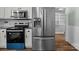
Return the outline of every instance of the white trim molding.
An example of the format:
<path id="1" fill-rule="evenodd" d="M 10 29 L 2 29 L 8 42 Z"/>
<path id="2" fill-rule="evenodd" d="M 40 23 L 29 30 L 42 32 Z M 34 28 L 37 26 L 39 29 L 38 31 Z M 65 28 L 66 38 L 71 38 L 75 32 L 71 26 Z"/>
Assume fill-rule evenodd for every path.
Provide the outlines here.
<path id="1" fill-rule="evenodd" d="M 68 42 L 74 47 L 78 50 L 79 50 L 79 26 L 68 26 L 68 31 L 67 31 L 65 36 L 65 40 Z"/>

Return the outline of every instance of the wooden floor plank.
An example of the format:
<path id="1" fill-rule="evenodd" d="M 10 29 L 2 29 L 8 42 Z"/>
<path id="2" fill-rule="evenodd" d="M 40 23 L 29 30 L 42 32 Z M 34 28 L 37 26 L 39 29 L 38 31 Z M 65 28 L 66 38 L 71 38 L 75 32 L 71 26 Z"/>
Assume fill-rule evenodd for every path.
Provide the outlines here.
<path id="1" fill-rule="evenodd" d="M 71 45 L 67 42 L 65 40 L 65 36 L 61 34 L 60 36 L 59 34 L 55 36 L 56 38 L 56 43 L 57 51 L 77 51 L 77 49 L 76 49 Z"/>

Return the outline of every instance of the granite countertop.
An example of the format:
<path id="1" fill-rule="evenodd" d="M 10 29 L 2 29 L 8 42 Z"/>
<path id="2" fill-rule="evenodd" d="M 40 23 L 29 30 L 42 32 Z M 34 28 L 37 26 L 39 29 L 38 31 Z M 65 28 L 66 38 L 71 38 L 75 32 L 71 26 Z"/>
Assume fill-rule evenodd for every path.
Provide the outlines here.
<path id="1" fill-rule="evenodd" d="M 14 27 L 15 26 L 11 25 L 10 26 L 4 23 L 0 25 L 0 29 L 6 29 L 10 27 Z"/>
<path id="2" fill-rule="evenodd" d="M 14 23 L 17 22 L 21 22 L 22 19 L 22 23 L 24 19 L 24 22 L 32 22 L 32 19 L 20 18 L 21 19 L 17 18 L 0 18 L 0 28 L 2 29 L 6 29 L 10 27 L 14 27 Z"/>
<path id="3" fill-rule="evenodd" d="M 32 20 L 32 18 L 0 18 L 0 20 Z"/>
<path id="4" fill-rule="evenodd" d="M 0 29 L 6 29 L 11 27 L 2 27 L 4 26 L 0 27 Z"/>

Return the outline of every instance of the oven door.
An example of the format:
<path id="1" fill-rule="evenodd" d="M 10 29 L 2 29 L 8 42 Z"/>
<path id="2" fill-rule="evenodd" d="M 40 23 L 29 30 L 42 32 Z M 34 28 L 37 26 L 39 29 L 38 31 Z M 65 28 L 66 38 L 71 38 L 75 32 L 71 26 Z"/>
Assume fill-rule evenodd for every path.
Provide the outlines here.
<path id="1" fill-rule="evenodd" d="M 24 49 L 24 31 L 22 30 L 7 30 L 7 48 L 12 49 Z"/>

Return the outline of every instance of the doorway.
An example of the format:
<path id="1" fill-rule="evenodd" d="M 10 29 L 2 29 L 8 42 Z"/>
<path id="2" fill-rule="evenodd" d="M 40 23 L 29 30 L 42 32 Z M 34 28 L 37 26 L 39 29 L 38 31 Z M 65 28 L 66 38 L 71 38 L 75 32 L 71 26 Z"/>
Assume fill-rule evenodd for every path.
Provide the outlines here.
<path id="1" fill-rule="evenodd" d="M 68 24 L 67 26 L 68 22 L 68 19 L 66 19 L 66 15 L 67 17 L 66 12 L 66 8 L 61 7 L 57 7 L 55 11 L 55 33 L 56 43 L 57 51 L 77 51 L 71 44 L 67 42 L 65 36 L 66 36 L 66 32 L 68 29 L 67 28 Z"/>

